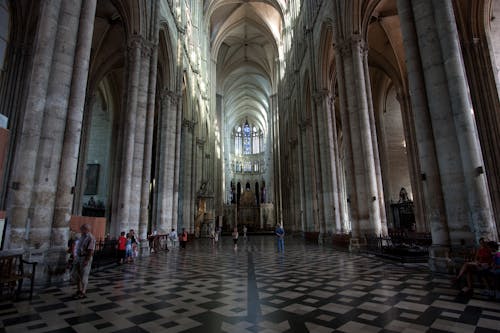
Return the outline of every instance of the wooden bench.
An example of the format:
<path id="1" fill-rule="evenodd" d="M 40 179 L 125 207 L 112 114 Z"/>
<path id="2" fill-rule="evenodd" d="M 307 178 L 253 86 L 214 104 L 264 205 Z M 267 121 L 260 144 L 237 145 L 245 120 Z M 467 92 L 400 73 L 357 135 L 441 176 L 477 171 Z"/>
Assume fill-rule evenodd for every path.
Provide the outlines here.
<path id="1" fill-rule="evenodd" d="M 19 298 L 22 288 L 24 278 L 30 279 L 31 283 L 30 288 L 30 301 L 32 297 L 34 285 L 35 274 L 37 262 L 29 262 L 23 259 L 21 254 L 17 255 L 12 255 L 0 256 L 0 296 L 3 292 L 4 288 L 8 289 L 10 295 Z M 25 265 L 31 265 L 31 269 L 29 271 L 25 269 Z M 15 289 L 17 284 L 17 290 Z"/>

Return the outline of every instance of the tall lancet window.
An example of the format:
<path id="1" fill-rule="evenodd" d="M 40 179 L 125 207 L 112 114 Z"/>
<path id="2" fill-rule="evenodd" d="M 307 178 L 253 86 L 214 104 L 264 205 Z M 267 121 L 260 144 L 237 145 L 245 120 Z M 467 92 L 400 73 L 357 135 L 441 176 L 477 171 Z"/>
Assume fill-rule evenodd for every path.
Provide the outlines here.
<path id="1" fill-rule="evenodd" d="M 253 140 L 253 154 L 257 154 L 260 153 L 260 132 L 254 125 L 252 134 Z"/>
<path id="2" fill-rule="evenodd" d="M 248 123 L 248 121 L 246 121 L 243 128 L 243 154 L 247 155 L 252 154 L 252 147 L 251 143 L 252 139 L 251 133 L 251 129 Z"/>
<path id="3" fill-rule="evenodd" d="M 239 125 L 236 130 L 235 137 L 235 154 L 237 155 L 241 155 L 242 153 L 242 137 L 241 128 Z"/>

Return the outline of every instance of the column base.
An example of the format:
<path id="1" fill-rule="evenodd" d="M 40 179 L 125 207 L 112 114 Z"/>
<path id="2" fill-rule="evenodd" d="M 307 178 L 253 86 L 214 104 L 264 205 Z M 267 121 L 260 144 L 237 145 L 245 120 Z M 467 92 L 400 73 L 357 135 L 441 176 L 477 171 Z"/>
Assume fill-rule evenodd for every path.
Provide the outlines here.
<path id="1" fill-rule="evenodd" d="M 429 259 L 428 263 L 429 265 L 429 269 L 434 272 L 443 273 L 449 274 L 453 272 L 452 261 L 450 255 L 451 250 L 450 246 L 444 245 L 433 245 L 429 247 Z"/>
<path id="2" fill-rule="evenodd" d="M 324 237 L 326 236 L 325 234 L 320 232 L 318 235 L 318 245 L 323 245 L 324 243 Z"/>
<path id="3" fill-rule="evenodd" d="M 54 283 L 63 282 L 67 276 L 67 271 L 68 255 L 65 248 L 50 248 L 44 251 L 31 250 L 26 260 L 33 262 L 38 262 L 36 269 L 35 286 L 39 287 L 41 285 L 50 285 Z"/>
<path id="4" fill-rule="evenodd" d="M 146 257 L 150 255 L 151 251 L 149 246 L 149 242 L 146 240 L 144 240 L 140 242 L 139 249 L 139 256 L 142 257 Z"/>

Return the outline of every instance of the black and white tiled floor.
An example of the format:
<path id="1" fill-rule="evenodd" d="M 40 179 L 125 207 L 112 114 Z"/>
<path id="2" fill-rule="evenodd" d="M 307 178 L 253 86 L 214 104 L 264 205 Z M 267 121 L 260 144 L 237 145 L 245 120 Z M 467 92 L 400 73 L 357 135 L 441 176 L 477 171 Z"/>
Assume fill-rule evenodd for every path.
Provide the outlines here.
<path id="1" fill-rule="evenodd" d="M 476 296 L 470 299 L 464 298 L 450 286 L 448 277 L 432 275 L 424 265 L 405 266 L 381 261 L 376 258 L 351 254 L 287 238 L 285 254 L 276 253 L 273 236 L 255 236 L 245 243 L 241 240 L 237 251 L 233 250 L 232 241 L 226 237 L 216 249 L 205 240 L 190 242 L 186 250 L 175 249 L 140 259 L 136 263 L 113 267 L 91 275 L 88 297 L 82 300 L 72 300 L 74 289 L 70 286 L 53 287 L 38 292 L 32 301 L 0 301 L 0 332 L 250 332 L 396 332 L 401 333 L 424 332 L 500 332 L 500 303 Z"/>

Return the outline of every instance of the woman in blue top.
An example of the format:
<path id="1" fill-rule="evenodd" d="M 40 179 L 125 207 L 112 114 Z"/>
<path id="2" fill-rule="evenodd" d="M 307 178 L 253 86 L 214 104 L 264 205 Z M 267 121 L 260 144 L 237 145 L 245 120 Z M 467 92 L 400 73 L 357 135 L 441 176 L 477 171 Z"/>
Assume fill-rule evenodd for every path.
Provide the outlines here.
<path id="1" fill-rule="evenodd" d="M 277 237 L 277 242 L 278 252 L 284 252 L 284 240 L 285 232 L 281 224 L 278 224 L 276 228 L 275 233 Z"/>

